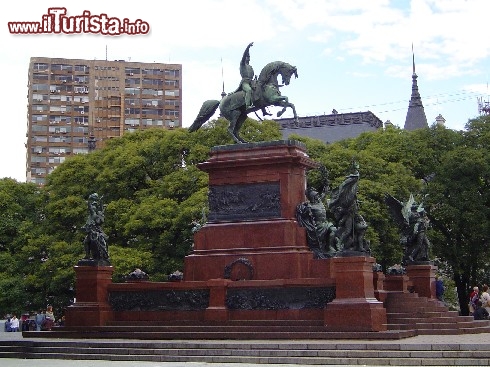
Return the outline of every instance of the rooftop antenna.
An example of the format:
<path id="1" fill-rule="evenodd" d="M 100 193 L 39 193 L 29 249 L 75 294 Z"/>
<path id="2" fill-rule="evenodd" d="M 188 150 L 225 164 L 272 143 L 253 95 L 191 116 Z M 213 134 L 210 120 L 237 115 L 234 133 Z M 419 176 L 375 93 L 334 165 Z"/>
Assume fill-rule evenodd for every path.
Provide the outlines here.
<path id="1" fill-rule="evenodd" d="M 226 95 L 225 91 L 224 90 L 224 73 L 223 69 L 222 56 L 221 58 L 222 80 L 222 91 L 221 96 L 223 99 Z"/>

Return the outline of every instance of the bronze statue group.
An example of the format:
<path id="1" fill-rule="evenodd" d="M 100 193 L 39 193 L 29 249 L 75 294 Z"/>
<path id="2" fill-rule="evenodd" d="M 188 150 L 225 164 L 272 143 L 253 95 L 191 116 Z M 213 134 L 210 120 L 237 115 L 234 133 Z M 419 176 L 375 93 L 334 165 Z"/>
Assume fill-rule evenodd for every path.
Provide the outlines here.
<path id="1" fill-rule="evenodd" d="M 307 244 L 317 258 L 327 258 L 335 256 L 348 256 L 370 254 L 370 243 L 363 237 L 368 227 L 367 223 L 359 212 L 359 202 L 357 198 L 357 194 L 360 175 L 358 163 L 353 162 L 352 171 L 338 188 L 332 190 L 330 199 L 327 200 L 327 205 L 324 204 L 324 200 L 329 190 L 328 174 L 324 166 L 320 166 L 321 182 L 321 189 L 317 190 L 309 185 L 306 190 L 306 201 L 297 206 L 296 214 L 298 223 L 307 230 Z M 331 212 L 332 219 L 327 218 Z"/>
<path id="2" fill-rule="evenodd" d="M 306 188 L 306 201 L 298 205 L 296 212 L 298 223 L 306 229 L 308 246 L 317 258 L 328 258 L 336 256 L 370 255 L 370 242 L 364 238 L 368 225 L 359 212 L 359 203 L 357 194 L 360 176 L 358 163 L 353 162 L 352 171 L 345 179 L 339 187 L 331 191 L 330 197 L 324 202 L 329 190 L 328 174 L 324 166 L 320 166 L 321 189 L 316 189 L 310 186 Z M 429 259 L 429 248 L 430 244 L 426 233 L 429 223 L 428 218 L 422 204 L 416 203 L 412 194 L 407 202 L 402 202 L 387 193 L 385 201 L 401 231 L 400 242 L 404 249 L 403 265 L 426 263 Z"/>

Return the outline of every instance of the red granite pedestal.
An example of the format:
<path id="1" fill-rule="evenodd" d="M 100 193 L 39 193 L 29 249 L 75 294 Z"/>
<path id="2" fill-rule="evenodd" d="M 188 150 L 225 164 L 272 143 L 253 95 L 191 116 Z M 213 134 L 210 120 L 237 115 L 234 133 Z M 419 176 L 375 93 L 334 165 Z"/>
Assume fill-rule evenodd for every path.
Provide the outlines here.
<path id="1" fill-rule="evenodd" d="M 75 266 L 76 278 L 76 303 L 68 307 L 65 314 L 66 318 L 66 326 L 103 326 L 109 321 L 113 319 L 113 312 L 108 302 L 108 287 L 112 282 L 112 274 L 114 270 L 112 266 Z"/>
<path id="2" fill-rule="evenodd" d="M 331 303 L 327 304 L 325 311 L 325 324 L 329 330 L 336 331 L 383 331 L 387 330 L 387 319 L 386 312 L 382 302 L 378 301 L 374 296 L 373 275 L 373 265 L 376 259 L 369 257 L 355 256 L 357 257 L 342 257 L 333 259 L 335 269 L 336 285 L 336 297 Z"/>
<path id="3" fill-rule="evenodd" d="M 210 211 L 207 224 L 195 234 L 193 253 L 185 258 L 184 281 L 206 281 L 210 279 L 226 278 L 225 270 L 234 271 L 233 267 L 242 267 L 245 263 L 250 269 L 243 268 L 243 280 L 263 280 L 307 278 L 312 276 L 310 268 L 312 254 L 307 245 L 305 232 L 296 221 L 296 206 L 305 200 L 306 170 L 318 166 L 307 155 L 301 143 L 290 141 L 281 141 L 255 144 L 244 144 L 216 147 L 212 150 L 210 159 L 198 166 L 209 174 L 210 202 Z"/>
<path id="4" fill-rule="evenodd" d="M 437 267 L 431 264 L 423 264 L 419 265 L 408 265 L 406 268 L 407 275 L 413 284 L 414 292 L 418 294 L 419 296 L 424 297 L 436 299 L 435 276 L 437 271 Z"/>
<path id="5" fill-rule="evenodd" d="M 379 301 L 383 303 L 385 302 L 387 296 L 387 292 L 384 288 L 385 274 L 380 271 L 375 271 L 377 272 L 373 272 L 373 280 L 374 292 L 375 298 Z"/>
<path id="6" fill-rule="evenodd" d="M 412 286 L 412 284 L 409 279 L 410 278 L 406 275 L 386 275 L 384 279 L 384 285 L 383 283 L 384 290 L 392 292 L 408 292 L 410 287 Z"/>

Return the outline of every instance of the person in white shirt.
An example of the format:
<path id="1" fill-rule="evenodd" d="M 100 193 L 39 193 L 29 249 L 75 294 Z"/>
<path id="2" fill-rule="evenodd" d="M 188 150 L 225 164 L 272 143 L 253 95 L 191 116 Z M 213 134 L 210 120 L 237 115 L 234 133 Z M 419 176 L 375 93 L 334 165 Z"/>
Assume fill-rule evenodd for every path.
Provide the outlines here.
<path id="1" fill-rule="evenodd" d="M 480 297 L 480 300 L 482 304 L 482 308 L 483 306 L 490 314 L 490 295 L 488 292 L 488 287 L 485 283 L 482 288 L 482 293 Z"/>
<path id="2" fill-rule="evenodd" d="M 11 330 L 12 332 L 16 332 L 19 331 L 19 319 L 16 318 L 16 315 L 12 315 L 14 316 L 11 319 Z"/>

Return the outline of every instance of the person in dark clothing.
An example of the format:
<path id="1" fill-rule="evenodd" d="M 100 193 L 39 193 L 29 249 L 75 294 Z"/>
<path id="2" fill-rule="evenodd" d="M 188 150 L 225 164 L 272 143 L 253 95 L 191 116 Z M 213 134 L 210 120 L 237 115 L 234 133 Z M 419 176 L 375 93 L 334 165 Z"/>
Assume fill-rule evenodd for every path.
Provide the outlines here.
<path id="1" fill-rule="evenodd" d="M 444 298 L 443 297 L 445 289 L 444 287 L 443 280 L 438 276 L 436 276 L 436 296 L 438 300 L 444 302 Z"/>
<path id="2" fill-rule="evenodd" d="M 487 320 L 489 316 L 489 314 L 487 310 L 483 307 L 482 308 L 482 303 L 479 299 L 476 303 L 476 308 L 473 314 L 475 320 Z"/>

